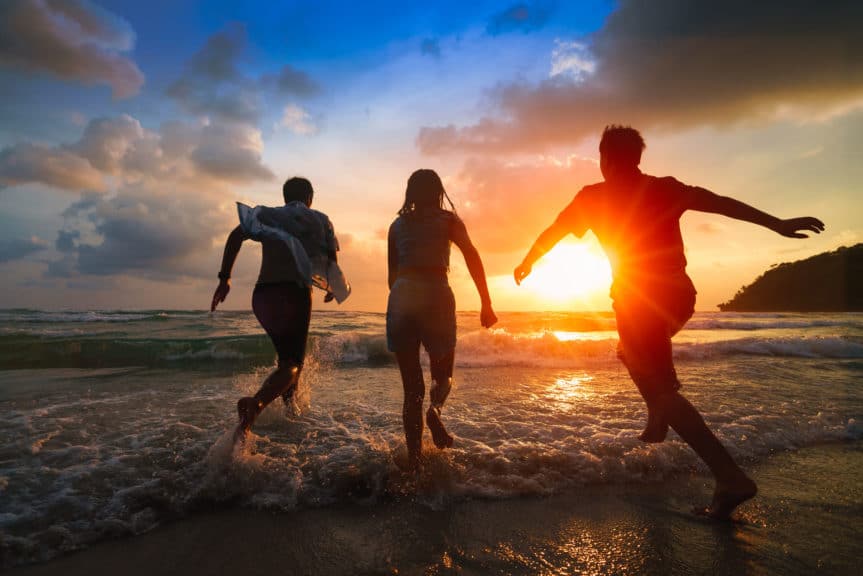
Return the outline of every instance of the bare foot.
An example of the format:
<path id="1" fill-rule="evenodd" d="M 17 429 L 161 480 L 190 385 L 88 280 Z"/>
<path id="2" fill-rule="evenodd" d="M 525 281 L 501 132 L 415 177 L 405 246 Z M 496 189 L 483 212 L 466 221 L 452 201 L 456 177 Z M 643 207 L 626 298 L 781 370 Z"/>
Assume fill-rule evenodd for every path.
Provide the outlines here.
<path id="1" fill-rule="evenodd" d="M 450 448 L 453 444 L 453 438 L 446 430 L 440 419 L 439 409 L 432 406 L 428 410 L 426 414 L 426 421 L 431 432 L 434 444 L 439 449 Z"/>
<path id="2" fill-rule="evenodd" d="M 648 407 L 648 418 L 646 426 L 643 432 L 639 435 L 639 439 L 646 443 L 662 443 L 666 438 L 668 432 L 669 426 L 665 418 L 662 410 L 657 407 Z"/>
<path id="3" fill-rule="evenodd" d="M 705 508 L 695 509 L 694 512 L 699 515 L 705 516 L 713 519 L 724 520 L 728 519 L 735 508 L 744 502 L 754 497 L 757 493 L 757 485 L 747 476 L 743 475 L 739 480 L 730 485 L 725 485 L 717 484 L 711 505 Z"/>
<path id="4" fill-rule="evenodd" d="M 237 402 L 237 407 L 239 422 L 235 436 L 235 441 L 240 435 L 244 438 L 263 406 L 258 400 L 253 397 L 243 397 Z"/>
<path id="5" fill-rule="evenodd" d="M 411 473 L 416 475 L 419 474 L 422 468 L 422 458 L 420 454 L 409 454 L 408 459 L 406 472 Z"/>
<path id="6" fill-rule="evenodd" d="M 284 392 L 283 392 L 281 396 L 282 400 L 285 405 L 290 407 L 293 402 L 293 398 L 297 389 L 297 385 L 295 384 L 290 387 Z"/>

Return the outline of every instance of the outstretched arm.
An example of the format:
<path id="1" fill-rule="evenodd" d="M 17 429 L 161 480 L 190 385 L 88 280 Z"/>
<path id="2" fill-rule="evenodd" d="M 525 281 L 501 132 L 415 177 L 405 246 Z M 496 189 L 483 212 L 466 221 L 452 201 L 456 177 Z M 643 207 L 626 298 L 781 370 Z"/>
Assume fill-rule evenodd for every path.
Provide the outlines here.
<path id="1" fill-rule="evenodd" d="M 465 225 L 460 219 L 456 218 L 452 230 L 452 240 L 462 252 L 470 274 L 475 284 L 481 299 L 481 310 L 480 319 L 483 327 L 488 328 L 492 326 L 497 322 L 497 318 L 493 311 L 483 265 L 479 254 L 469 238 Z"/>
<path id="2" fill-rule="evenodd" d="M 211 312 L 215 310 L 218 304 L 224 301 L 230 290 L 230 278 L 232 269 L 237 256 L 243 242 L 246 238 L 245 234 L 239 224 L 228 236 L 225 245 L 222 262 L 219 274 L 220 281 L 214 293 L 211 305 Z"/>
<path id="3" fill-rule="evenodd" d="M 720 214 L 735 219 L 749 222 L 763 226 L 783 236 L 794 238 L 805 238 L 809 236 L 802 232 L 811 232 L 817 234 L 825 229 L 824 223 L 815 217 L 802 217 L 787 219 L 781 219 L 757 209 L 733 198 L 721 196 L 702 188 L 697 189 L 691 209 L 699 211 Z"/>
<path id="4" fill-rule="evenodd" d="M 552 225 L 541 233 L 521 263 L 514 271 L 515 284 L 520 285 L 521 281 L 529 275 L 535 262 L 549 251 L 569 233 L 568 228 L 558 221 L 555 221 Z"/>

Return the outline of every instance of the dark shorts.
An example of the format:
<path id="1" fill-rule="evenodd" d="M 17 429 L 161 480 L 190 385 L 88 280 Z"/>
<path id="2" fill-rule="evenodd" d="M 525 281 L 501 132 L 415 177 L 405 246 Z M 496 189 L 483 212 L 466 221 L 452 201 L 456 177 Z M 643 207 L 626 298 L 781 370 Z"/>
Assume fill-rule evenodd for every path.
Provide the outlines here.
<path id="1" fill-rule="evenodd" d="M 278 354 L 278 366 L 287 365 L 302 366 L 305 354 L 311 313 L 311 289 L 296 283 L 261 284 L 255 286 L 252 299 L 252 305 L 255 316 L 272 341 Z"/>
<path id="2" fill-rule="evenodd" d="M 393 352 L 408 351 L 418 348 L 421 343 L 431 355 L 441 355 L 450 353 L 455 349 L 456 341 L 455 300 L 451 289 L 446 281 L 434 280 L 420 280 L 408 278 L 398 278 L 389 293 L 386 321 L 388 349 Z"/>
<path id="3" fill-rule="evenodd" d="M 661 293 L 651 297 L 645 296 L 615 299 L 613 306 L 615 311 L 619 336 L 618 354 L 626 366 L 634 382 L 645 399 L 680 389 L 681 385 L 677 377 L 672 358 L 672 337 L 680 330 L 694 313 L 695 291 L 690 282 L 669 288 Z"/>

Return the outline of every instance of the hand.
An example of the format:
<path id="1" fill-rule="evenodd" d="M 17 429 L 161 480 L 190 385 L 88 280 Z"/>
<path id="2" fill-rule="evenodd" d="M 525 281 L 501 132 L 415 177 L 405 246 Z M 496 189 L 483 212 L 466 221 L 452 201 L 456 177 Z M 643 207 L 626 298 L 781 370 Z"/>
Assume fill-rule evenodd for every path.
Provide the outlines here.
<path id="1" fill-rule="evenodd" d="M 325 303 L 330 302 L 335 298 L 335 296 L 333 292 L 327 292 L 324 298 L 324 301 Z"/>
<path id="2" fill-rule="evenodd" d="M 497 322 L 497 318 L 495 314 L 492 309 L 490 303 L 482 306 L 480 315 L 481 325 L 485 328 L 490 328 Z"/>
<path id="3" fill-rule="evenodd" d="M 824 223 L 813 217 L 798 217 L 779 221 L 774 230 L 782 236 L 793 238 L 808 238 L 809 236 L 798 231 L 804 231 L 813 232 L 817 234 L 821 232 L 825 229 Z"/>
<path id="4" fill-rule="evenodd" d="M 518 285 L 530 274 L 532 270 L 532 266 L 523 261 L 519 266 L 515 268 L 514 273 L 514 278 L 517 285 Z"/>
<path id="5" fill-rule="evenodd" d="M 211 312 L 215 311 L 218 304 L 224 301 L 230 290 L 230 278 L 225 280 L 221 280 L 219 284 L 214 293 L 211 305 Z"/>

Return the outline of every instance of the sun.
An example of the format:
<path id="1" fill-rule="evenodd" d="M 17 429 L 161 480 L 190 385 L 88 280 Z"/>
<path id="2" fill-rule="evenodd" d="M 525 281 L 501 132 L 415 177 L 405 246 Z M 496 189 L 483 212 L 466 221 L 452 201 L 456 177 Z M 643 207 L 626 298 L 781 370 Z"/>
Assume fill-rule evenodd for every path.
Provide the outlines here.
<path id="1" fill-rule="evenodd" d="M 559 302 L 590 297 L 608 292 L 611 282 L 611 270 L 607 259 L 596 243 L 563 241 L 545 255 L 535 264 L 531 273 L 522 284 L 544 300 L 549 300 Z"/>

